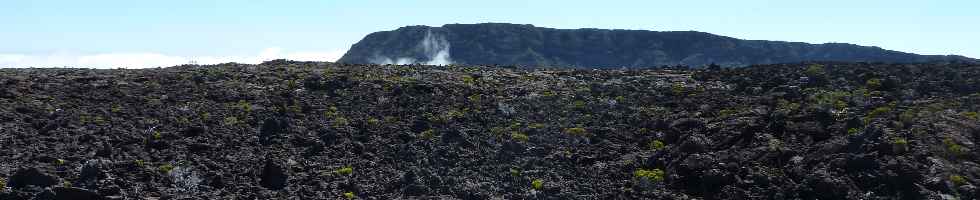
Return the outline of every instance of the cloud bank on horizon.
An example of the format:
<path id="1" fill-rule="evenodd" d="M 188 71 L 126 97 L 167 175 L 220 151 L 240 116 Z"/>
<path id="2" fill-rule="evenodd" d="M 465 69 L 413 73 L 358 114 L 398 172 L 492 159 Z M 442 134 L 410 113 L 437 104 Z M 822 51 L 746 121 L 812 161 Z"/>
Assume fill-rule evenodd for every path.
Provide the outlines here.
<path id="1" fill-rule="evenodd" d="M 342 50 L 320 51 L 285 51 L 281 48 L 274 47 L 265 49 L 255 55 L 235 56 L 179 56 L 156 53 L 131 52 L 91 54 L 59 53 L 43 54 L 6 54 L 0 53 L 0 68 L 23 68 L 36 67 L 40 68 L 51 67 L 90 68 L 144 68 L 167 67 L 185 64 L 216 64 L 233 62 L 247 64 L 256 64 L 266 61 L 278 59 L 284 59 L 300 61 L 320 61 L 333 62 L 340 58 L 346 51 Z"/>

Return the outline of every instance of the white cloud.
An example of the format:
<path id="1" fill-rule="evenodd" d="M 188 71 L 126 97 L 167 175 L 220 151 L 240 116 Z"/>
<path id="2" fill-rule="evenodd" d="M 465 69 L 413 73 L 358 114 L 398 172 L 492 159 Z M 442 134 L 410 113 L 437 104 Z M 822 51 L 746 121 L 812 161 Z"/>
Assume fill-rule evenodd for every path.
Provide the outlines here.
<path id="1" fill-rule="evenodd" d="M 262 50 L 257 55 L 235 56 L 175 56 L 156 53 L 111 53 L 84 55 L 83 54 L 55 53 L 43 55 L 15 54 L 0 54 L 0 68 L 7 67 L 68 67 L 91 68 L 140 68 L 167 67 L 195 62 L 199 64 L 215 64 L 232 62 L 252 64 L 256 64 L 266 61 L 278 59 L 285 59 L 301 61 L 325 61 L 332 62 L 337 60 L 344 54 L 345 50 L 319 51 L 303 51 L 287 52 L 280 48 L 274 47 Z"/>

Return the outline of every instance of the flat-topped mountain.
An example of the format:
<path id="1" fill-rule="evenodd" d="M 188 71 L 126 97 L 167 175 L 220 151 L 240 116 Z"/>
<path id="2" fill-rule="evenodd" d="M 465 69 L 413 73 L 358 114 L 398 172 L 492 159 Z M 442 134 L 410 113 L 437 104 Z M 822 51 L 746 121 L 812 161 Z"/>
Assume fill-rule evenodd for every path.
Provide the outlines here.
<path id="1" fill-rule="evenodd" d="M 694 31 L 665 31 L 586 29 L 557 29 L 515 24 L 493 23 L 478 24 L 448 24 L 441 27 L 409 26 L 390 31 L 383 31 L 370 34 L 354 45 L 338 62 L 348 63 L 405 64 L 421 63 L 426 64 L 509 65 L 536 66 L 562 66 L 607 68 L 676 65 L 700 66 L 714 63 L 725 66 L 737 66 L 808 61 L 892 62 L 904 63 L 945 61 L 954 62 L 976 62 L 976 59 L 953 55 L 924 55 L 888 50 L 882 48 L 840 43 L 812 44 L 797 42 L 746 40 Z"/>

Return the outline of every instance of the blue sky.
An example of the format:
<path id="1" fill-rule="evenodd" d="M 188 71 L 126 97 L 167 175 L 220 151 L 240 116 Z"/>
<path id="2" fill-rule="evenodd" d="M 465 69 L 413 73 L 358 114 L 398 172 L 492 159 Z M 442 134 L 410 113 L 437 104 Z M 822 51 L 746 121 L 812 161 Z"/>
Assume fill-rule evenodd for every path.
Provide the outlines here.
<path id="1" fill-rule="evenodd" d="M 94 67 L 152 67 L 185 63 L 194 60 L 202 63 L 231 61 L 249 63 L 278 58 L 332 61 L 368 33 L 411 25 L 438 26 L 449 23 L 507 22 L 557 28 L 585 28 L 638 29 L 662 31 L 687 30 L 703 31 L 737 38 L 794 41 L 815 43 L 844 42 L 923 54 L 957 54 L 980 59 L 980 1 L 962 0 L 907 1 L 903 0 L 848 0 L 795 1 L 779 0 L 704 1 L 693 0 L 648 1 L 518 1 L 506 0 L 484 1 L 442 1 L 308 0 L 304 1 L 274 0 L 233 1 L 227 0 L 112 1 L 36 0 L 4 0 L 0 6 L 0 67 L 53 66 Z"/>

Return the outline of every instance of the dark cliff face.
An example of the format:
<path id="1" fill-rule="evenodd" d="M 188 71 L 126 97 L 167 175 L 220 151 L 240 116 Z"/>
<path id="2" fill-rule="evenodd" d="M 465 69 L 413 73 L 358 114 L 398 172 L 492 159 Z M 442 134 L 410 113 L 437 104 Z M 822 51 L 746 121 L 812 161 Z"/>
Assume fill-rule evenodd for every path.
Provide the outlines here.
<path id="1" fill-rule="evenodd" d="M 737 66 L 808 61 L 924 62 L 945 61 L 962 61 L 975 62 L 977 60 L 960 56 L 943 56 L 923 55 L 887 50 L 880 48 L 838 43 L 816 44 L 777 41 L 745 40 L 693 31 L 676 31 L 664 32 L 637 30 L 577 29 L 558 29 L 512 24 L 489 23 L 485 24 L 448 24 L 441 27 L 413 26 L 403 27 L 393 31 L 383 31 L 370 34 L 353 46 L 338 62 L 349 63 L 403 64 L 422 63 L 427 64 L 512 65 L 535 66 L 559 66 L 613 68 L 624 67 L 644 67 L 668 65 L 680 65 L 699 66 L 715 63 L 725 66 Z"/>

